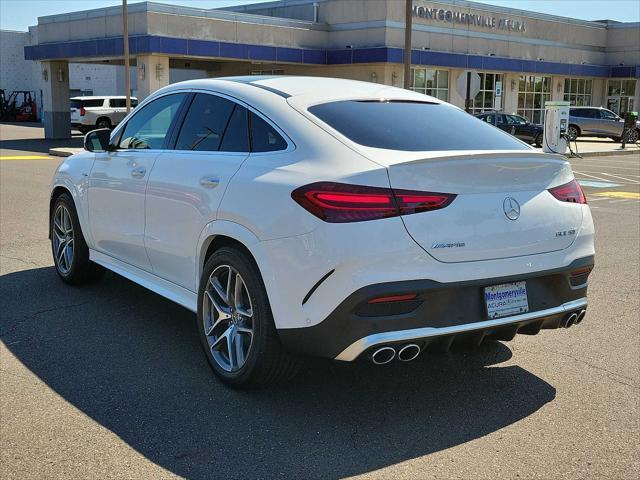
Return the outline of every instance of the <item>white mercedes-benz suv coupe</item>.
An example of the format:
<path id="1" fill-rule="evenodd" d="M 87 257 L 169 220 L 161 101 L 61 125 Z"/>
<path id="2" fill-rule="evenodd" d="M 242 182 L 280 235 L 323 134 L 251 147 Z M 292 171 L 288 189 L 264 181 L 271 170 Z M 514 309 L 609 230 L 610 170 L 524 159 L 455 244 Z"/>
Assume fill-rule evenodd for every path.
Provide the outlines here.
<path id="1" fill-rule="evenodd" d="M 540 153 L 521 141 L 445 102 L 415 92 L 376 84 L 337 78 L 280 77 L 239 77 L 190 81 L 166 86 L 143 101 L 113 132 L 98 129 L 85 136 L 85 151 L 62 161 L 51 183 L 50 232 L 55 267 L 62 280 L 73 285 L 94 279 L 105 267 L 195 312 L 200 340 L 212 369 L 223 382 L 235 386 L 262 385 L 294 375 L 300 353 L 348 361 L 367 358 L 378 364 L 415 359 L 428 346 L 448 347 L 457 340 L 479 344 L 485 339 L 511 340 L 515 335 L 580 324 L 586 312 L 588 276 L 594 265 L 594 227 L 586 199 L 565 157 Z"/>

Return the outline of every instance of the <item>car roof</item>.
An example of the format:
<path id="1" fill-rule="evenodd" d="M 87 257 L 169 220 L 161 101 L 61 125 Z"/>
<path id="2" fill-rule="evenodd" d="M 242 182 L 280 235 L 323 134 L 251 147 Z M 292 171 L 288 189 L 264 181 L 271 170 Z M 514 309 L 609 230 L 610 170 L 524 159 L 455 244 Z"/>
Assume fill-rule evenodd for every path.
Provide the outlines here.
<path id="1" fill-rule="evenodd" d="M 348 79 L 302 76 L 283 76 L 242 76 L 192 80 L 174 84 L 162 90 L 185 89 L 191 88 L 232 91 L 242 86 L 252 86 L 257 91 L 269 92 L 287 99 L 295 96 L 297 104 L 315 104 L 352 98 L 357 99 L 374 99 L 420 101 L 440 104 L 446 102 L 413 91 L 381 84 Z M 242 91 L 247 92 L 246 87 Z"/>

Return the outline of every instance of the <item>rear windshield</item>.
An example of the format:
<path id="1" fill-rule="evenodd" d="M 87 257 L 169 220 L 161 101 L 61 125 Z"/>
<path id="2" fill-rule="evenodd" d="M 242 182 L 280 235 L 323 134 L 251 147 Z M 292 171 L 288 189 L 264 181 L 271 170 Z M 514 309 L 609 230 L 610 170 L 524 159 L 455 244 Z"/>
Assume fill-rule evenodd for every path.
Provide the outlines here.
<path id="1" fill-rule="evenodd" d="M 315 105 L 307 110 L 351 140 L 364 146 L 386 149 L 406 151 L 479 150 L 525 150 L 529 148 L 514 137 L 491 125 L 449 105 L 423 102 L 391 101 L 367 101 L 347 100 Z"/>
<path id="2" fill-rule="evenodd" d="M 82 107 L 86 108 L 95 107 L 102 107 L 104 103 L 104 99 L 90 99 L 88 100 L 70 100 L 70 108 L 78 108 L 78 109 Z"/>

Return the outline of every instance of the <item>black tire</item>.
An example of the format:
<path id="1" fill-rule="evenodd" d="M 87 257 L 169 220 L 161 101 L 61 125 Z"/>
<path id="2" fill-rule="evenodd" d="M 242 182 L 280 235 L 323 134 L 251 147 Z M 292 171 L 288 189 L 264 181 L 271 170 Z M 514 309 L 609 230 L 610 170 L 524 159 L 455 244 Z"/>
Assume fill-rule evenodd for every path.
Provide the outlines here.
<path id="1" fill-rule="evenodd" d="M 96 125 L 96 129 L 102 129 L 106 128 L 111 129 L 112 125 L 110 119 L 106 117 L 102 117 L 97 120 Z"/>
<path id="2" fill-rule="evenodd" d="M 610 137 L 613 141 L 617 143 L 621 143 L 622 139 L 622 137 Z"/>
<path id="3" fill-rule="evenodd" d="M 50 233 L 54 265 L 59 276 L 65 283 L 76 285 L 90 282 L 99 278 L 104 271 L 102 267 L 89 260 L 89 250 L 84 238 L 78 218 L 74 202 L 69 193 L 63 193 L 56 198 L 51 211 L 50 226 Z M 56 226 L 56 216 L 61 212 L 60 208 L 65 208 L 68 213 L 72 231 L 68 236 L 72 241 L 72 250 L 71 259 L 68 266 L 62 263 L 56 251 L 56 242 L 61 233 Z"/>
<path id="4" fill-rule="evenodd" d="M 636 143 L 637 143 L 640 138 L 640 130 L 636 129 L 631 129 L 633 130 L 628 130 L 626 133 L 626 142 L 631 144 Z"/>
<path id="5" fill-rule="evenodd" d="M 536 135 L 536 136 L 534 139 L 534 143 L 536 147 L 542 147 L 542 134 L 540 133 Z"/>
<path id="6" fill-rule="evenodd" d="M 569 125 L 569 127 L 567 131 L 567 135 L 570 141 L 575 141 L 580 135 L 580 129 L 575 125 Z"/>
<path id="7" fill-rule="evenodd" d="M 218 378 L 224 383 L 234 388 L 254 388 L 288 380 L 294 377 L 299 368 L 299 361 L 284 349 L 276 330 L 266 291 L 259 270 L 250 257 L 240 249 L 229 247 L 223 247 L 213 253 L 206 262 L 201 279 L 198 294 L 198 310 L 196 320 L 196 326 L 201 343 L 209 364 Z M 216 269 L 224 268 L 229 265 L 242 277 L 250 302 L 252 313 L 251 322 L 252 332 L 252 340 L 243 365 L 234 371 L 226 371 L 214 357 L 209 342 L 213 340 L 205 332 L 205 325 L 208 320 L 204 318 L 205 312 L 205 290 L 209 284 L 209 279 Z M 220 328 L 226 328 L 225 324 Z"/>

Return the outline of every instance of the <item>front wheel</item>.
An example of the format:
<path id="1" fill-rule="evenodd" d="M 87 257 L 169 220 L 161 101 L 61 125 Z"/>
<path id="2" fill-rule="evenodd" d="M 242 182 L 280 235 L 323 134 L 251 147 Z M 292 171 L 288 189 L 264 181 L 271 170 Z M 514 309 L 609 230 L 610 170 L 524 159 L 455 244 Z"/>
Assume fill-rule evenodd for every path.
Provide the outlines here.
<path id="1" fill-rule="evenodd" d="M 636 129 L 631 129 L 626 132 L 626 142 L 629 143 L 634 143 L 638 142 L 640 136 L 640 132 Z"/>
<path id="2" fill-rule="evenodd" d="M 537 134 L 534 140 L 534 142 L 535 146 L 539 148 L 542 147 L 542 134 L 540 133 L 541 134 Z"/>
<path id="3" fill-rule="evenodd" d="M 575 141 L 578 137 L 579 135 L 579 131 L 577 127 L 573 125 L 570 125 L 567 132 L 567 135 L 570 141 Z"/>
<path id="4" fill-rule="evenodd" d="M 70 284 L 77 284 L 86 283 L 99 277 L 103 270 L 100 266 L 90 261 L 88 247 L 85 242 L 73 200 L 69 194 L 63 193 L 56 198 L 52 211 L 50 222 L 50 234 L 54 264 L 58 274 L 63 281 Z"/>
<path id="5" fill-rule="evenodd" d="M 197 329 L 209 364 L 219 379 L 230 386 L 244 388 L 260 386 L 292 378 L 298 370 L 298 361 L 284 350 L 276 331 L 267 295 L 260 273 L 251 259 L 239 249 L 225 247 L 216 251 L 206 262 L 200 284 L 198 299 Z"/>

